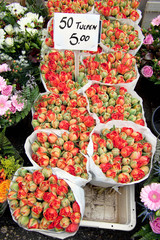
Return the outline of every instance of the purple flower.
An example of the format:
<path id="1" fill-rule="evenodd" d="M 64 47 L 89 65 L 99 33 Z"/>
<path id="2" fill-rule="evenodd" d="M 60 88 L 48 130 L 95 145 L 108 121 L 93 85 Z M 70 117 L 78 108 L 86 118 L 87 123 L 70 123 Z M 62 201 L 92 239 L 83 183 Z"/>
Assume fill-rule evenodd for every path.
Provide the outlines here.
<path id="1" fill-rule="evenodd" d="M 160 15 L 158 16 L 151 21 L 151 24 L 154 26 L 159 26 L 160 24 Z"/>
<path id="2" fill-rule="evenodd" d="M 160 217 L 158 217 L 152 221 L 149 222 L 151 228 L 154 233 L 159 234 L 160 234 Z"/>
<path id="3" fill-rule="evenodd" d="M 10 85 L 6 85 L 6 87 L 4 89 L 3 87 L 2 94 L 6 96 L 10 96 L 12 91 L 12 86 Z"/>
<path id="4" fill-rule="evenodd" d="M 145 66 L 141 69 L 141 71 L 142 75 L 147 78 L 151 77 L 153 74 L 153 70 L 151 66 L 147 65 Z"/>
<path id="5" fill-rule="evenodd" d="M 5 63 L 3 64 L 1 64 L 0 67 L 0 73 L 10 71 L 11 70 L 7 64 Z"/>
<path id="6" fill-rule="evenodd" d="M 148 34 L 145 38 L 143 43 L 146 45 L 149 45 L 153 43 L 154 41 L 153 36 L 150 34 Z"/>

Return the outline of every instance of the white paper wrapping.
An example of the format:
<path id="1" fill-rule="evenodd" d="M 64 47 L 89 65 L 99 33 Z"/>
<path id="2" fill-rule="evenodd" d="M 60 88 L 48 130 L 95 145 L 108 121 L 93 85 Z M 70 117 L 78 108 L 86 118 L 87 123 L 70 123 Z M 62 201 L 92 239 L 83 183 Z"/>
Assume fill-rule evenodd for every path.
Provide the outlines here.
<path id="1" fill-rule="evenodd" d="M 31 144 L 38 138 L 36 137 L 38 132 L 44 132 L 48 134 L 53 133 L 57 135 L 59 137 L 61 137 L 62 133 L 66 132 L 70 133 L 69 132 L 65 130 L 49 129 L 40 129 L 42 130 L 37 130 L 32 133 L 26 140 L 24 146 L 25 152 L 30 161 L 34 167 L 39 167 L 39 166 L 32 158 L 32 153 Z M 86 167 L 88 175 L 88 179 L 84 179 L 80 177 L 71 175 L 71 174 L 63 170 L 56 167 L 57 168 L 52 168 L 55 172 L 57 174 L 65 179 L 66 179 L 78 185 L 79 186 L 84 186 L 89 182 L 91 181 L 92 177 L 90 172 L 89 171 L 89 158 L 88 156 L 83 154 L 87 159 L 87 163 Z"/>
<path id="2" fill-rule="evenodd" d="M 105 187 L 112 187 L 116 189 L 117 187 L 127 185 L 132 185 L 136 183 L 138 183 L 148 178 L 149 175 L 152 167 L 152 163 L 154 154 L 155 153 L 157 140 L 156 138 L 151 132 L 149 128 L 138 125 L 130 121 L 123 121 L 117 120 L 113 120 L 105 124 L 98 124 L 93 130 L 90 137 L 90 140 L 87 151 L 89 156 L 90 156 L 90 171 L 92 174 L 92 179 L 91 184 L 98 186 Z M 151 143 L 152 145 L 152 156 L 150 164 L 150 170 L 149 172 L 143 179 L 129 183 L 125 184 L 118 183 L 113 180 L 114 179 L 108 178 L 107 178 L 101 170 L 94 162 L 92 158 L 93 154 L 93 143 L 91 137 L 93 133 L 97 133 L 100 134 L 102 129 L 107 128 L 112 128 L 113 126 L 122 128 L 123 127 L 130 127 L 139 132 L 143 135 L 143 139 L 145 137 L 147 141 Z"/>
<path id="3" fill-rule="evenodd" d="M 60 179 L 64 179 L 68 184 L 72 190 L 75 198 L 80 207 L 81 216 L 81 220 L 83 218 L 85 207 L 85 203 L 84 190 L 80 187 L 73 183 L 68 180 L 65 179 L 58 173 L 53 170 L 52 169 L 53 174 L 58 175 L 56 176 Z M 17 221 L 14 217 L 13 214 L 13 210 L 10 208 L 11 215 L 13 220 L 21 227 L 26 230 L 31 231 L 37 232 L 45 235 L 50 236 L 55 238 L 64 239 L 68 237 L 74 236 L 76 233 L 77 232 L 72 233 L 64 232 L 58 232 L 60 233 L 53 231 L 55 230 L 50 230 L 34 229 L 30 229 L 26 228 L 21 225 L 19 225 Z M 32 167 L 24 167 L 22 168 L 29 170 L 27 171 L 34 172 L 35 170 L 42 169 L 38 166 L 34 166 Z M 19 168 L 15 173 L 11 183 L 12 186 L 12 184 L 15 180 L 18 174 L 18 173 Z M 9 201 L 8 199 L 8 203 L 9 205 Z"/>

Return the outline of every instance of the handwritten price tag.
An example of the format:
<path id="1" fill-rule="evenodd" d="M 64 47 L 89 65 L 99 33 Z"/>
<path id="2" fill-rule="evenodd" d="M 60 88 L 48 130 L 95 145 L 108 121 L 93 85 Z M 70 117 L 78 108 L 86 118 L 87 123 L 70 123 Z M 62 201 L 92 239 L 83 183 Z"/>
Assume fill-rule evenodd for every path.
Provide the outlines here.
<path id="1" fill-rule="evenodd" d="M 55 49 L 63 49 L 78 50 L 82 50 L 97 51 L 98 42 L 99 30 L 100 15 L 94 14 L 79 14 L 59 13 L 54 13 L 54 44 Z"/>

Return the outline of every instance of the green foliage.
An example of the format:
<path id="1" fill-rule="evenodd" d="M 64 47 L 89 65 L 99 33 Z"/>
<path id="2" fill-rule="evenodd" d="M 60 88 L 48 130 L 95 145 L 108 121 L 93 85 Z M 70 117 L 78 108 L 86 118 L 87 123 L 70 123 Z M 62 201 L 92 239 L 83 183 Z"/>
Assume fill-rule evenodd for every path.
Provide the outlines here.
<path id="1" fill-rule="evenodd" d="M 133 235 L 132 237 L 137 238 L 137 236 L 139 240 L 158 240 L 160 239 L 160 235 L 158 234 L 153 233 L 151 229 L 149 224 L 146 225 L 141 228 L 141 230 L 140 230 Z"/>
<path id="2" fill-rule="evenodd" d="M 13 146 L 6 136 L 5 135 L 5 130 L 4 128 L 2 132 L 0 132 L 0 169 L 2 169 L 3 168 L 6 174 L 8 179 L 11 179 L 14 173 L 19 167 L 23 165 L 24 161 L 22 157 L 20 156 L 18 152 Z"/>
<path id="3" fill-rule="evenodd" d="M 26 5 L 28 10 L 34 13 L 38 13 L 39 14 L 45 18 L 47 15 L 48 17 L 48 10 L 46 6 L 45 5 L 43 0 L 26 0 Z"/>

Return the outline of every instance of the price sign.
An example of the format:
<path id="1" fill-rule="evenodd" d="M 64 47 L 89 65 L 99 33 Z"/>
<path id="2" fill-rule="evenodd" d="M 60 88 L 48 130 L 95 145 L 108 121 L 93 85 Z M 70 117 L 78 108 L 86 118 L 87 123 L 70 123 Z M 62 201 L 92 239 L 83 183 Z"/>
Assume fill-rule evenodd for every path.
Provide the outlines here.
<path id="1" fill-rule="evenodd" d="M 63 49 L 78 50 L 82 50 L 97 51 L 98 39 L 99 35 L 100 15 L 96 14 L 79 14 L 59 13 L 54 13 L 54 45 L 55 49 Z"/>

